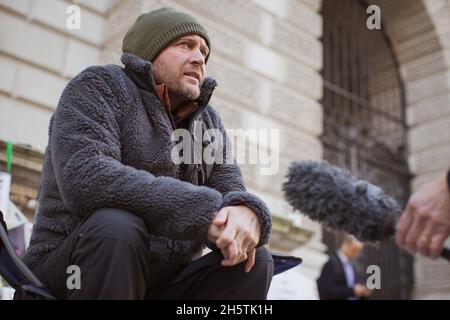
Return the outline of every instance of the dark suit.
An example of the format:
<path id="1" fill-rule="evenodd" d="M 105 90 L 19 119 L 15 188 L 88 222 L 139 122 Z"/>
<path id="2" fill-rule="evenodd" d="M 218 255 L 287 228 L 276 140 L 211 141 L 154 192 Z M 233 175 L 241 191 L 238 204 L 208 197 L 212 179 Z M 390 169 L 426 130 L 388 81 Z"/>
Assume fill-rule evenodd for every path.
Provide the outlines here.
<path id="1" fill-rule="evenodd" d="M 347 281 L 344 269 L 342 262 L 336 253 L 331 255 L 327 263 L 323 266 L 321 274 L 317 281 L 319 296 L 321 300 L 345 300 L 349 298 L 355 297 L 354 295 L 353 288 L 347 286 Z M 358 273 L 354 268 L 355 279 L 355 283 L 362 283 L 361 278 Z"/>

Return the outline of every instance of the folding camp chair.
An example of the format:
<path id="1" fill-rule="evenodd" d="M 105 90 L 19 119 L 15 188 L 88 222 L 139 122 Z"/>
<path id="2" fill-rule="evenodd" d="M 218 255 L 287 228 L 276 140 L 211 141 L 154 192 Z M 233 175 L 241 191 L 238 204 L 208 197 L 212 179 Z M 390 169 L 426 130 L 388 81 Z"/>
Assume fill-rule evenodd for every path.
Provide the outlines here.
<path id="1" fill-rule="evenodd" d="M 269 252 L 271 253 L 274 263 L 274 276 L 281 273 L 293 268 L 297 266 L 302 263 L 302 259 L 298 257 L 274 252 Z"/>
<path id="2" fill-rule="evenodd" d="M 0 275 L 10 286 L 16 290 L 16 294 L 15 297 L 20 298 L 54 300 L 55 298 L 48 291 L 45 287 L 33 273 L 21 260 L 16 254 L 14 249 L 8 237 L 7 228 L 2 212 L 0 210 Z"/>

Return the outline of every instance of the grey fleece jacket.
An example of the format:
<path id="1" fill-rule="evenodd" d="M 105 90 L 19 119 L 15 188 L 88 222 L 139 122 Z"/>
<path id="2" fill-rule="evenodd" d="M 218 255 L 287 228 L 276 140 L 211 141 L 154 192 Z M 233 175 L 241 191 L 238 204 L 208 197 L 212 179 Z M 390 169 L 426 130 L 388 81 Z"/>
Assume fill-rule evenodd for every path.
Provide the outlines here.
<path id="1" fill-rule="evenodd" d="M 155 279 L 169 278 L 198 253 L 207 242 L 207 230 L 213 218 L 213 213 L 225 206 L 245 204 L 256 213 L 261 224 L 261 238 L 259 246 L 267 243 L 271 228 L 271 217 L 267 206 L 257 197 L 246 191 L 239 167 L 235 164 L 215 164 L 208 170 L 209 175 L 205 178 L 205 166 L 189 167 L 185 171 L 171 160 L 171 151 L 177 142 L 171 140 L 172 126 L 164 106 L 152 90 L 154 83 L 151 63 L 126 52 L 122 57 L 125 68 L 114 65 L 89 67 L 76 76 L 65 88 L 49 125 L 49 142 L 46 151 L 38 200 L 39 204 L 29 247 L 23 261 L 32 268 L 43 258 L 62 243 L 83 218 L 101 208 L 113 207 L 130 211 L 142 218 L 150 233 L 149 246 L 152 257 L 152 274 Z M 208 103 L 216 84 L 215 80 L 206 77 L 198 99 L 199 111 L 189 120 L 200 119 L 203 123 L 203 129 L 215 128 L 224 131 L 223 125 L 218 114 Z M 192 179 L 192 172 L 200 174 L 203 178 Z"/>

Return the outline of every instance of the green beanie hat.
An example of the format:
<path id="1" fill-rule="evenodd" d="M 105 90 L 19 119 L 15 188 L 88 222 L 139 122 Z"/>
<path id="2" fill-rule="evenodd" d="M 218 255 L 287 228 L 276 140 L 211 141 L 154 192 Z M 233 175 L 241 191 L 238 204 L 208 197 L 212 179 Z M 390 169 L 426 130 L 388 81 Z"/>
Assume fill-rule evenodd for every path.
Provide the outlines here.
<path id="1" fill-rule="evenodd" d="M 187 14 L 168 7 L 159 9 L 140 15 L 125 35 L 122 46 L 122 51 L 134 54 L 144 59 L 152 62 L 164 48 L 177 38 L 190 34 L 196 34 L 204 38 L 204 39 L 210 50 L 210 41 L 206 29 L 194 18 Z M 206 62 L 209 57 L 209 52 L 205 60 Z"/>

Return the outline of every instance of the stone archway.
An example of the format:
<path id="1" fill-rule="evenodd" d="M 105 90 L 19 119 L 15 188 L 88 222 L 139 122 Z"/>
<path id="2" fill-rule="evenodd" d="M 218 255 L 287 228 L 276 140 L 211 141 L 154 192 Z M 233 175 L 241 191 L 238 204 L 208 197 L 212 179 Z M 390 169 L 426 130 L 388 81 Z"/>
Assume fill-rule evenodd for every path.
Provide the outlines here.
<path id="1" fill-rule="evenodd" d="M 384 29 L 376 30 L 366 28 L 368 17 L 366 13 L 367 4 L 360 0 L 324 0 L 322 10 L 324 25 L 323 45 L 324 49 L 324 66 L 323 70 L 324 92 L 323 102 L 324 112 L 324 132 L 322 139 L 324 146 L 324 158 L 331 163 L 350 170 L 355 176 L 368 180 L 382 187 L 402 204 L 406 202 L 409 195 L 410 174 L 408 170 L 406 149 L 407 143 L 406 109 L 404 85 L 400 75 L 399 66 L 389 38 Z M 383 272 L 379 290 L 375 290 L 372 299 L 408 299 L 411 295 L 413 280 L 413 260 L 411 256 L 397 247 L 393 241 L 387 241 L 375 246 L 367 245 L 358 258 L 362 279 L 366 269 L 371 265 L 377 265 Z M 330 250 L 330 254 L 339 248 L 341 237 L 324 229 L 323 240 Z"/>
<path id="2" fill-rule="evenodd" d="M 450 156 L 450 2 L 446 0 L 366 0 L 366 4 L 375 4 L 380 7 L 382 16 L 382 27 L 389 38 L 396 56 L 405 90 L 409 170 L 412 176 L 411 190 L 415 191 L 426 182 L 438 176 L 448 169 Z M 450 298 L 450 267 L 446 261 L 432 261 L 418 257 L 415 261 L 415 292 L 413 297 L 418 298 L 441 297 Z"/>
<path id="3" fill-rule="evenodd" d="M 410 171 L 413 176 L 412 185 L 412 191 L 416 190 L 424 183 L 436 177 L 449 168 L 450 160 L 450 2 L 445 0 L 403 0 L 391 1 L 369 1 L 380 5 L 382 12 L 385 29 L 391 40 L 399 62 L 401 75 L 405 84 L 407 113 L 408 137 L 408 158 Z M 450 298 L 450 267 L 446 261 L 432 261 L 418 257 L 415 262 L 415 298 Z"/>
<path id="4" fill-rule="evenodd" d="M 429 161 L 435 153 L 424 153 L 424 151 L 432 149 L 438 146 L 446 148 L 437 151 L 444 151 L 445 155 L 450 155 L 450 126 L 447 126 L 447 131 L 440 131 L 450 120 L 450 5 L 448 1 L 432 0 L 405 0 L 391 1 L 382 0 L 370 2 L 379 4 L 382 9 L 385 31 L 389 35 L 399 62 L 401 75 L 405 85 L 407 110 L 409 154 L 410 169 L 414 177 L 411 189 L 416 189 L 426 181 L 436 177 L 440 172 L 448 167 L 448 158 L 433 163 Z"/>

